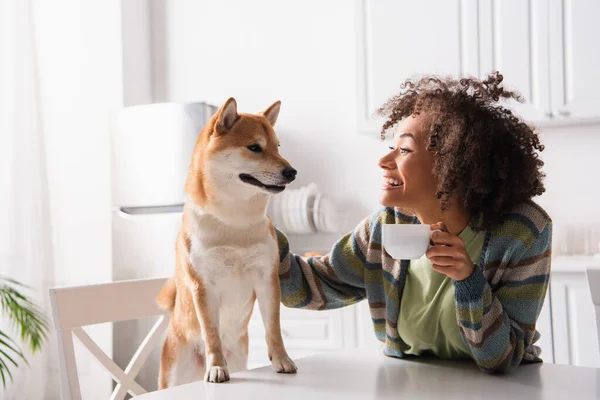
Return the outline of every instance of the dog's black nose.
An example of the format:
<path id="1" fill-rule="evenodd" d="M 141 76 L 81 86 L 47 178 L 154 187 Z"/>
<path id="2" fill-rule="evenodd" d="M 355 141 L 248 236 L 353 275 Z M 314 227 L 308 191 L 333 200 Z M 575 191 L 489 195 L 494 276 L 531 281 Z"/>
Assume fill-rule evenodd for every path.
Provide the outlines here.
<path id="1" fill-rule="evenodd" d="M 284 169 L 283 168 L 282 175 L 290 182 L 291 182 L 296 178 L 297 172 L 294 168 L 288 167 Z"/>

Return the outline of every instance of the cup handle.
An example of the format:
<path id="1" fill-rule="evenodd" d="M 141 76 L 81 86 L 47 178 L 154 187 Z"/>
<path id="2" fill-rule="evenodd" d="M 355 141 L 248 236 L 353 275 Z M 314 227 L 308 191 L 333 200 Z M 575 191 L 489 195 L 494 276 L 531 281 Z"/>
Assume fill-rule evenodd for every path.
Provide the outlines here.
<path id="1" fill-rule="evenodd" d="M 430 242 L 428 248 L 431 248 L 432 244 L 433 246 L 434 244 L 431 240 L 431 235 L 432 237 L 433 233 L 438 232 L 442 232 L 442 230 L 438 229 L 434 229 L 436 230 L 431 230 L 430 233 Z"/>

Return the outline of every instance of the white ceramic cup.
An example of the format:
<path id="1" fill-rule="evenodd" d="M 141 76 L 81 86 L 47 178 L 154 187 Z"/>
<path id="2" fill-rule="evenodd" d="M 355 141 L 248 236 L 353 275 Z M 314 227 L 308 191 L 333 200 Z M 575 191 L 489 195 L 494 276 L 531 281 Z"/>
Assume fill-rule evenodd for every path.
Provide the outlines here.
<path id="1" fill-rule="evenodd" d="M 382 243 L 385 251 L 395 259 L 404 260 L 414 260 L 418 259 L 424 255 L 429 247 L 432 233 L 440 230 L 431 230 L 429 224 L 382 224 Z"/>

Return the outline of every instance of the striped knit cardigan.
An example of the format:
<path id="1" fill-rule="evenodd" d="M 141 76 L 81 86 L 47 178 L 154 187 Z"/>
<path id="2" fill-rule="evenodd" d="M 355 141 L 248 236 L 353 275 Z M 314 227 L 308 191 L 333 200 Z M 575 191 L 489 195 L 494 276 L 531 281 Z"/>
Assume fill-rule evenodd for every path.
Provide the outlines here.
<path id="1" fill-rule="evenodd" d="M 547 292 L 550 271 L 552 224 L 551 219 L 538 205 L 531 201 L 517 207 L 506 215 L 502 224 L 486 233 L 481 260 L 470 277 L 462 281 L 454 281 L 457 320 L 463 340 L 480 369 L 485 372 L 511 372 L 522 362 L 541 362 L 539 347 L 534 345 L 540 337 L 535 326 Z M 305 259 L 289 252 L 288 239 L 277 230 L 280 252 L 280 279 L 283 304 L 288 307 L 320 310 L 340 308 L 367 299 L 376 336 L 384 345 L 384 354 L 402 358 L 407 347 L 398 334 L 397 323 L 409 261 L 392 259 L 381 247 L 381 224 L 421 223 L 414 217 L 408 216 L 392 208 L 385 208 L 365 219 L 352 231 L 336 242 L 329 255 Z"/>

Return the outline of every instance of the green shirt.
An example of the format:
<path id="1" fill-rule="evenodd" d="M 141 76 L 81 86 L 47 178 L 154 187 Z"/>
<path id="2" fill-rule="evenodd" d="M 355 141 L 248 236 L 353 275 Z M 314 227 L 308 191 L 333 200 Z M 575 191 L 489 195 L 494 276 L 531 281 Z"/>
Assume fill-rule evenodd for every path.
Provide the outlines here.
<path id="1" fill-rule="evenodd" d="M 456 315 L 454 288 L 451 278 L 433 270 L 431 261 L 424 255 L 420 259 L 411 261 L 407 276 L 399 314 L 398 327 L 399 336 L 409 349 L 404 353 L 418 355 L 425 352 L 430 353 L 442 358 L 470 358 L 471 354 L 463 342 L 460 333 Z M 477 232 L 467 226 L 459 236 L 463 241 L 468 254 L 475 265 L 479 263 L 485 237 L 485 231 Z"/>

